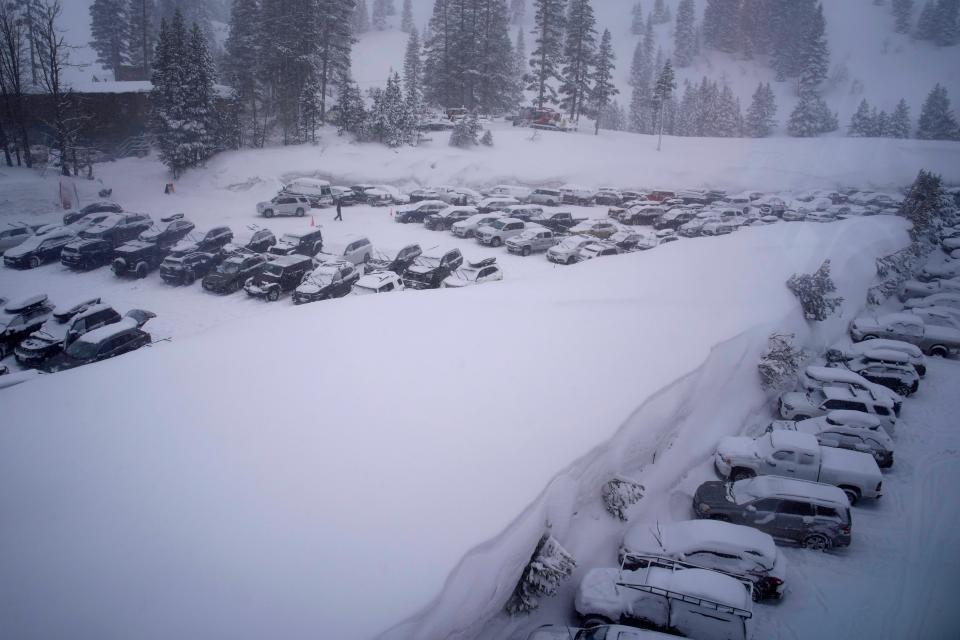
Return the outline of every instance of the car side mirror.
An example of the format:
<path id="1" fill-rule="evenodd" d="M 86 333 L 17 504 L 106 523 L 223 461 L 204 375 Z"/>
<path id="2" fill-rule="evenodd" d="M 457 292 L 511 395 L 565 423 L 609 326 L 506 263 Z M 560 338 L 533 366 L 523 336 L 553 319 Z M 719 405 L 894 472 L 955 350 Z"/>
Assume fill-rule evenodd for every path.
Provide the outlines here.
<path id="1" fill-rule="evenodd" d="M 751 505 L 747 505 L 746 507 L 746 511 L 753 513 L 755 513 L 757 510 L 755 506 Z"/>

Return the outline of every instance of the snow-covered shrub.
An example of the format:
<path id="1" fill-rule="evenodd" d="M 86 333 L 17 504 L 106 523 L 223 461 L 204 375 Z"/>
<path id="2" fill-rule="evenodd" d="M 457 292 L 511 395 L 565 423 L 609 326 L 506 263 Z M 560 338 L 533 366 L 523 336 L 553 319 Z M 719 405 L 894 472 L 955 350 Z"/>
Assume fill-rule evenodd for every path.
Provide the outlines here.
<path id="1" fill-rule="evenodd" d="M 788 288 L 796 295 L 800 302 L 805 316 L 809 320 L 822 321 L 834 313 L 843 301 L 843 297 L 831 297 L 830 294 L 836 291 L 836 287 L 830 275 L 830 260 L 826 260 L 814 274 L 794 274 L 786 283 Z"/>
<path id="2" fill-rule="evenodd" d="M 880 279 L 880 283 L 870 288 L 867 295 L 867 303 L 873 305 L 879 305 L 899 290 L 901 284 L 911 278 L 920 265 L 920 259 L 924 255 L 920 244 L 914 242 L 911 246 L 889 255 L 878 258 L 876 262 L 877 274 Z"/>
<path id="3" fill-rule="evenodd" d="M 767 349 L 761 357 L 758 367 L 762 388 L 767 391 L 774 391 L 779 392 L 792 389 L 796 380 L 798 371 L 805 357 L 803 351 L 794 345 L 795 334 L 782 334 L 774 333 L 769 336 Z"/>
<path id="4" fill-rule="evenodd" d="M 488 128 L 480 139 L 480 143 L 485 146 L 490 147 L 494 146 L 494 142 L 492 133 Z"/>
<path id="5" fill-rule="evenodd" d="M 604 484 L 602 490 L 602 499 L 607 512 L 622 521 L 627 521 L 626 511 L 634 504 L 643 498 L 645 490 L 644 486 L 631 479 L 621 476 L 617 476 Z"/>
<path id="6" fill-rule="evenodd" d="M 912 223 L 911 239 L 928 247 L 937 244 L 939 229 L 945 220 L 952 221 L 956 209 L 954 201 L 943 188 L 941 176 L 925 170 L 921 170 L 905 196 L 899 212 Z"/>
<path id="7" fill-rule="evenodd" d="M 479 122 L 475 113 L 470 113 L 465 117 L 460 119 L 455 125 L 451 133 L 449 141 L 450 146 L 461 148 L 470 148 L 479 144 L 478 136 L 481 129 Z"/>
<path id="8" fill-rule="evenodd" d="M 513 593 L 505 606 L 505 610 L 511 615 L 530 612 L 538 607 L 540 598 L 555 595 L 562 581 L 571 575 L 576 564 L 572 556 L 550 534 L 545 534 L 540 540 Z"/>

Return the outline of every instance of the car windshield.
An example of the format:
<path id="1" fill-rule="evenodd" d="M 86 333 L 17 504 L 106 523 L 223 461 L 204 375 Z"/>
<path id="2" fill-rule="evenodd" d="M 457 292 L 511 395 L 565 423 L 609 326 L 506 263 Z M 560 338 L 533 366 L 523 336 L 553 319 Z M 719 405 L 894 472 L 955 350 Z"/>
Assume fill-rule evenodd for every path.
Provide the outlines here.
<path id="1" fill-rule="evenodd" d="M 355 285 L 353 289 L 353 293 L 360 295 L 365 295 L 376 294 L 377 290 L 376 288 L 360 285 Z"/>
<path id="2" fill-rule="evenodd" d="M 491 226 L 494 228 L 498 230 L 502 230 L 508 223 L 508 221 L 499 220 L 494 222 Z"/>
<path id="3" fill-rule="evenodd" d="M 96 343 L 92 343 L 79 339 L 72 343 L 65 351 L 69 355 L 74 358 L 82 360 L 89 359 L 95 356 L 99 347 Z"/>
<path id="4" fill-rule="evenodd" d="M 275 278 L 279 278 L 283 273 L 283 267 L 275 264 L 267 264 L 263 271 L 264 275 L 269 276 Z"/>
<path id="5" fill-rule="evenodd" d="M 242 263 L 241 261 L 232 260 L 228 260 L 223 263 L 217 268 L 217 272 L 224 274 L 235 274 L 239 272 L 241 267 Z"/>
<path id="6" fill-rule="evenodd" d="M 603 626 L 580 630 L 576 635 L 575 640 L 606 640 L 608 633 L 608 628 Z"/>
<path id="7" fill-rule="evenodd" d="M 299 244 L 300 240 L 298 236 L 291 234 L 284 234 L 281 238 L 281 242 L 290 244 L 295 245 Z"/>
<path id="8" fill-rule="evenodd" d="M 37 332 L 42 337 L 58 341 L 65 339 L 68 328 L 68 324 L 69 318 L 60 318 L 53 316 L 45 321 Z"/>

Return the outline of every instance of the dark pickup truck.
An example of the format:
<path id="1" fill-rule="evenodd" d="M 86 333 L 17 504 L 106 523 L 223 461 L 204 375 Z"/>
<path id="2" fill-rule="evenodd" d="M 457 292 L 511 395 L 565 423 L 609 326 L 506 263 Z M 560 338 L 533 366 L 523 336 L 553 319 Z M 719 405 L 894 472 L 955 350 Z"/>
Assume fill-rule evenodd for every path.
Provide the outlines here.
<path id="1" fill-rule="evenodd" d="M 531 217 L 529 222 L 538 224 L 549 229 L 555 233 L 564 233 L 587 218 L 574 218 L 570 212 L 555 212 L 547 210 L 540 214 Z"/>
<path id="2" fill-rule="evenodd" d="M 458 248 L 447 251 L 435 251 L 421 256 L 402 274 L 403 282 L 406 288 L 415 289 L 432 289 L 439 288 L 444 280 L 463 264 L 463 257 Z"/>
<path id="3" fill-rule="evenodd" d="M 370 260 L 365 263 L 365 273 L 371 273 L 377 271 L 391 271 L 400 276 L 422 255 L 422 250 L 419 244 L 414 243 L 406 246 L 395 254 L 384 254 L 379 252 Z"/>

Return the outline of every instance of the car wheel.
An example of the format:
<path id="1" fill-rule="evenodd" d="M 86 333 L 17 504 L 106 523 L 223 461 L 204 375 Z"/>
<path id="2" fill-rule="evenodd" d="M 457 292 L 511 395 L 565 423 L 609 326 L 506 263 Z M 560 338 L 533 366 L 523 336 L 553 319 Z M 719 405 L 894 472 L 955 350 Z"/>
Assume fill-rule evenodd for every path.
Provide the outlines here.
<path id="1" fill-rule="evenodd" d="M 823 551 L 830 548 L 830 542 L 828 538 L 822 534 L 811 534 L 804 538 L 801 543 L 804 548 Z"/>
<path id="2" fill-rule="evenodd" d="M 263 212 L 263 216 L 266 218 L 272 218 L 275 212 L 271 209 L 267 209 Z"/>
<path id="3" fill-rule="evenodd" d="M 565 262 L 566 265 L 570 265 L 574 264 L 575 260 L 573 256 L 571 256 L 567 258 Z"/>
<path id="4" fill-rule="evenodd" d="M 298 208 L 296 211 L 296 216 L 299 217 L 303 217 L 305 214 L 305 210 L 302 208 Z"/>
<path id="5" fill-rule="evenodd" d="M 279 298 L 279 290 L 275 288 L 269 291 L 266 296 L 267 300 L 271 302 L 276 302 Z"/>
<path id="6" fill-rule="evenodd" d="M 523 247 L 521 251 L 521 255 L 525 257 L 530 255 L 531 251 L 530 247 L 526 246 L 524 247 Z"/>
<path id="7" fill-rule="evenodd" d="M 612 624 L 612 622 L 606 618 L 602 616 L 589 616 L 584 619 L 583 624 L 585 628 L 591 628 L 599 626 Z"/>
<path id="8" fill-rule="evenodd" d="M 754 477 L 756 475 L 754 472 L 747 469 L 740 468 L 736 468 L 731 472 L 730 476 L 730 480 L 734 482 Z"/>
<path id="9" fill-rule="evenodd" d="M 726 522 L 730 522 L 730 518 L 728 516 L 721 514 L 714 514 L 708 517 L 711 520 Z"/>
<path id="10" fill-rule="evenodd" d="M 841 487 L 841 488 L 847 496 L 851 506 L 855 505 L 859 500 L 861 496 L 860 491 L 855 488 L 849 487 Z"/>
<path id="11" fill-rule="evenodd" d="M 863 337 L 861 341 L 871 340 L 876 339 L 879 337 L 877 336 L 872 334 L 868 334 Z"/>
<path id="12" fill-rule="evenodd" d="M 37 268 L 41 265 L 41 261 L 39 257 L 40 256 L 32 256 L 29 261 L 29 265 L 30 269 Z"/>
<path id="13" fill-rule="evenodd" d="M 135 270 L 135 274 L 138 279 L 142 279 L 146 277 L 148 273 L 148 266 L 145 262 L 141 262 L 137 264 Z"/>
<path id="14" fill-rule="evenodd" d="M 897 394 L 905 397 L 911 395 L 912 391 L 911 387 L 903 383 L 899 383 L 894 390 Z"/>
<path id="15" fill-rule="evenodd" d="M 501 246 L 502 242 L 502 240 L 498 237 L 494 237 L 491 241 L 491 246 L 496 248 L 497 247 Z"/>
<path id="16" fill-rule="evenodd" d="M 111 267 L 116 276 L 122 276 L 124 272 L 125 268 L 125 263 L 121 260 L 117 260 L 112 263 Z"/>
<path id="17" fill-rule="evenodd" d="M 948 354 L 948 350 L 945 346 L 939 345 L 935 345 L 930 348 L 929 351 L 930 356 L 947 358 Z"/>
<path id="18" fill-rule="evenodd" d="M 810 416 L 804 415 L 805 414 L 800 414 L 795 416 L 791 419 L 796 422 L 797 422 L 810 419 Z"/>
<path id="19" fill-rule="evenodd" d="M 195 282 L 196 276 L 192 270 L 187 270 L 183 277 L 183 283 L 187 286 L 191 285 Z"/>
<path id="20" fill-rule="evenodd" d="M 760 602 L 763 598 L 763 596 L 759 589 L 757 585 L 754 585 L 751 591 L 752 602 Z"/>

